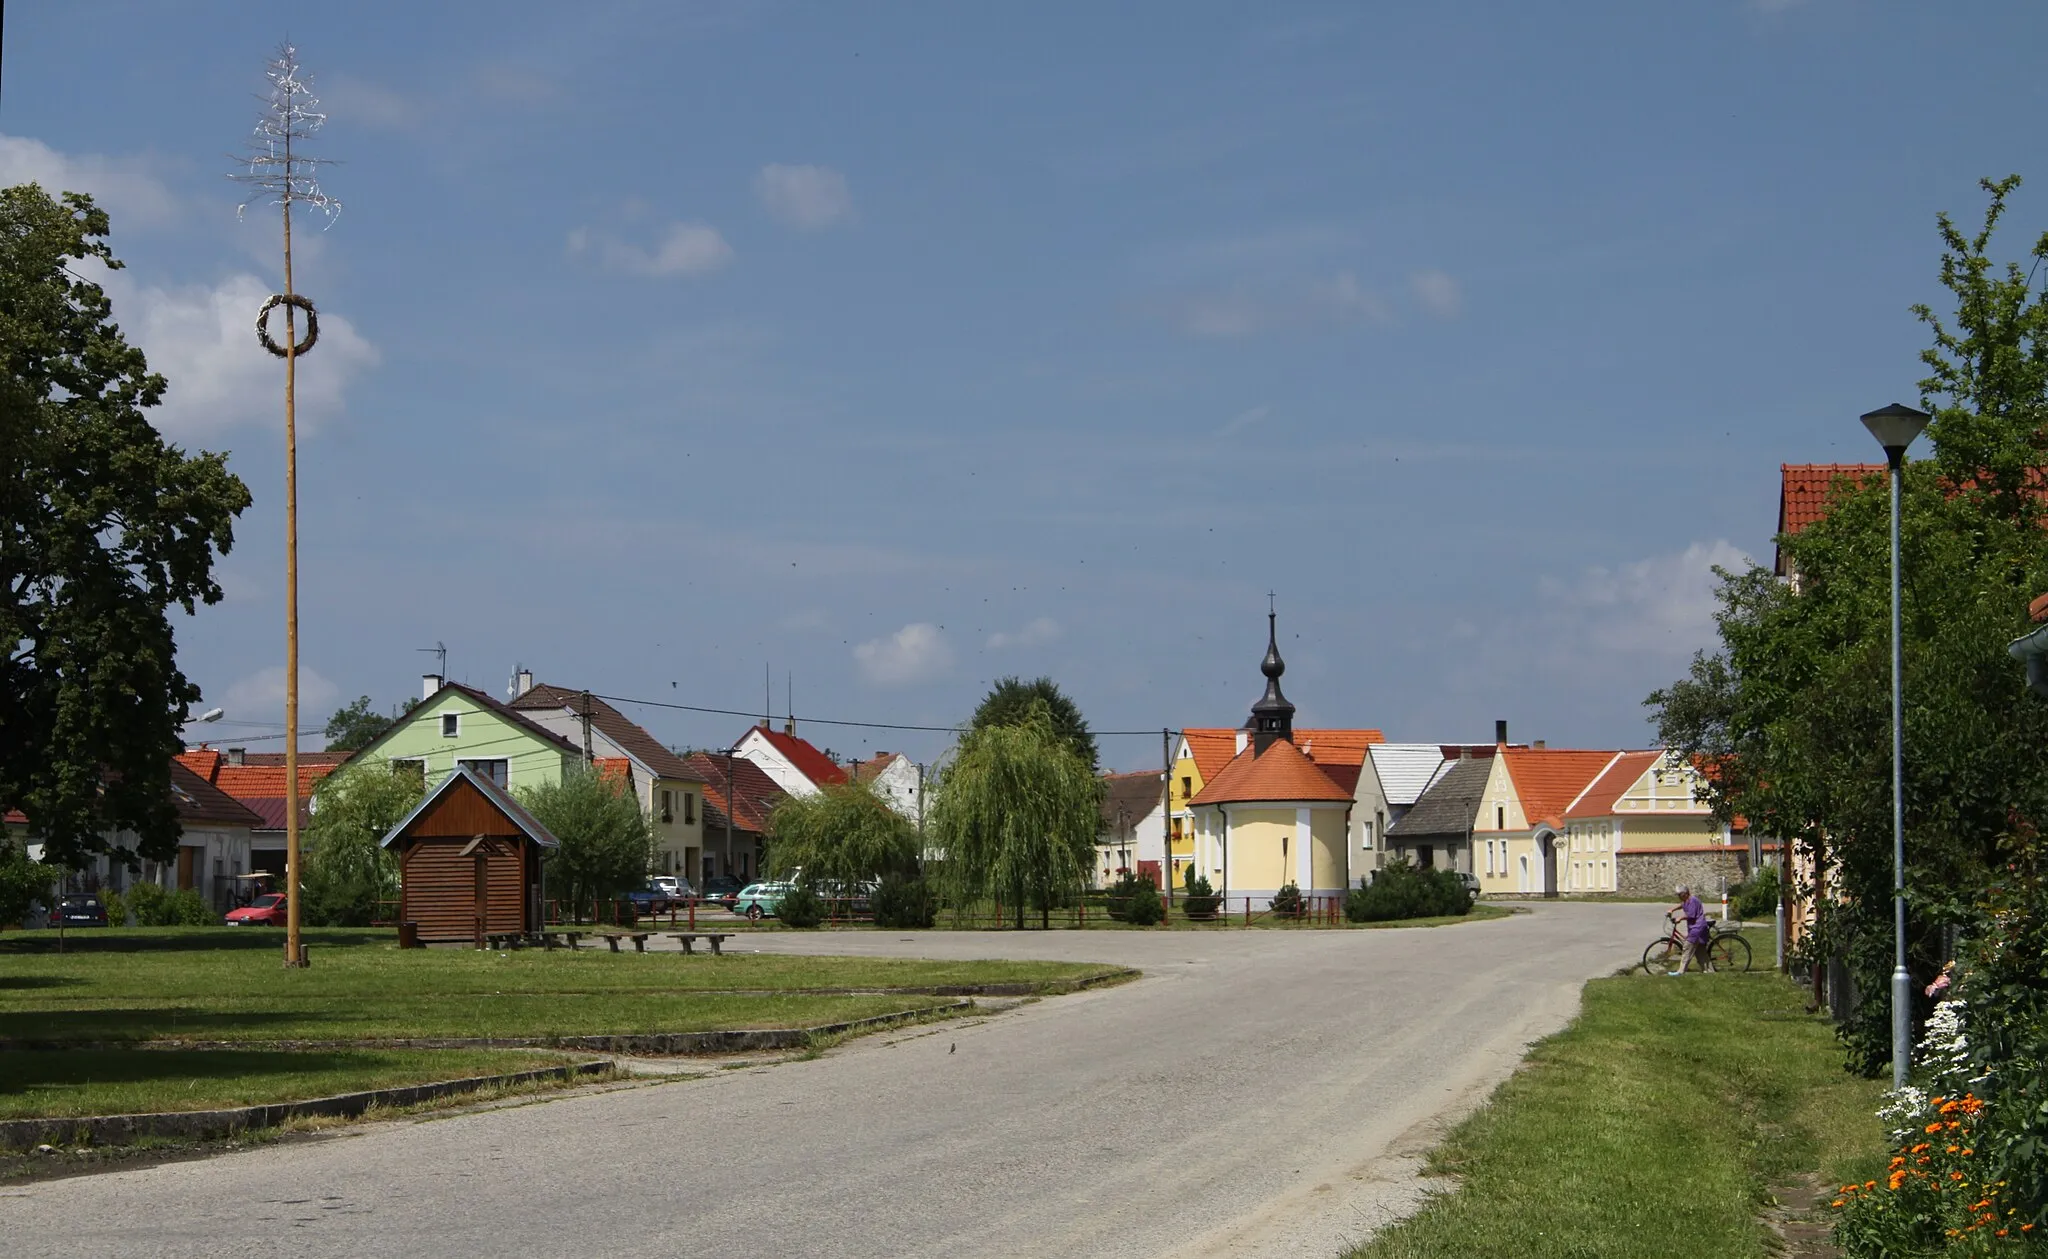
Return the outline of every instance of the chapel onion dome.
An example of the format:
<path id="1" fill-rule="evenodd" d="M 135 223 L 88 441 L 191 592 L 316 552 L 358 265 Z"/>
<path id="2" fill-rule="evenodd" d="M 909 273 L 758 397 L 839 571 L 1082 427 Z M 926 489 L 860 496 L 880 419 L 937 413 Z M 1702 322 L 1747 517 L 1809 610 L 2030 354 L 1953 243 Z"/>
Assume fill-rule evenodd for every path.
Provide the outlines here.
<path id="1" fill-rule="evenodd" d="M 1260 751 L 1277 739 L 1292 741 L 1292 720 L 1296 707 L 1285 698 L 1279 681 L 1286 668 L 1277 648 L 1276 614 L 1269 609 L 1269 644 L 1260 668 L 1267 681 L 1264 695 L 1252 706 L 1250 726 L 1253 731 Z"/>

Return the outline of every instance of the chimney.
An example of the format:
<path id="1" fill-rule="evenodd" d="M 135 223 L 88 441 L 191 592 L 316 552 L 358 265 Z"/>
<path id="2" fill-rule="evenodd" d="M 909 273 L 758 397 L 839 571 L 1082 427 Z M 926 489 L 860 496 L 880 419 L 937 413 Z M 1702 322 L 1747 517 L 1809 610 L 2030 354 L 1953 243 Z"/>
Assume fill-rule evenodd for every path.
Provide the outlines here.
<path id="1" fill-rule="evenodd" d="M 534 685 L 533 672 L 529 669 L 521 668 L 516 671 L 515 692 L 515 697 L 522 696 L 531 691 Z"/>
<path id="2" fill-rule="evenodd" d="M 786 718 L 784 729 L 785 735 L 794 737 L 796 733 L 796 726 L 792 715 Z"/>
<path id="3" fill-rule="evenodd" d="M 442 675 L 432 674 L 422 674 L 422 700 L 431 699 L 436 692 L 441 688 L 443 681 Z"/>
<path id="4" fill-rule="evenodd" d="M 1504 718 L 1495 721 L 1496 739 L 1496 745 L 1505 745 L 1508 740 L 1508 723 Z"/>
<path id="5" fill-rule="evenodd" d="M 246 749 L 239 747 L 231 747 L 226 750 L 226 763 L 231 766 L 244 766 Z"/>
<path id="6" fill-rule="evenodd" d="M 1547 740 L 1538 739 L 1533 741 L 1531 745 L 1533 750 L 1544 750 L 1547 746 Z"/>

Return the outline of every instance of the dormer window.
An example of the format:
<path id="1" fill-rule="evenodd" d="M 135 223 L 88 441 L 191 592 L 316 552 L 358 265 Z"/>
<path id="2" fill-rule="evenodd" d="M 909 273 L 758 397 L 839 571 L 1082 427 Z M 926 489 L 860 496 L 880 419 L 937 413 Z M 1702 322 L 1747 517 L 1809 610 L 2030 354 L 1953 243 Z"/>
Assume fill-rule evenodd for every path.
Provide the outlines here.
<path id="1" fill-rule="evenodd" d="M 441 726 L 441 734 L 443 738 L 459 738 L 460 717 L 458 713 L 442 713 L 440 718 Z"/>

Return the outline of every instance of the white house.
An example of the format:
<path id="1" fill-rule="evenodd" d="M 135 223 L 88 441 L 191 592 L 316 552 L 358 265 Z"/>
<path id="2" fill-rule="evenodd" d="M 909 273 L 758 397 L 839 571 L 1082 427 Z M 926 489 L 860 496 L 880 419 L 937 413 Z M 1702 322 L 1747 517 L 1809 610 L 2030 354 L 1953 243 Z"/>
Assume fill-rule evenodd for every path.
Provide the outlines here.
<path id="1" fill-rule="evenodd" d="M 791 719 L 779 733 L 765 724 L 753 726 L 735 745 L 734 756 L 755 764 L 784 791 L 793 796 L 813 795 L 826 786 L 847 781 L 846 772 L 815 746 L 795 734 L 795 723 Z"/>
<path id="2" fill-rule="evenodd" d="M 852 761 L 851 768 L 857 781 L 867 783 L 876 795 L 907 820 L 920 825 L 923 821 L 924 772 L 920 766 L 901 753 L 881 752 L 869 758 Z"/>

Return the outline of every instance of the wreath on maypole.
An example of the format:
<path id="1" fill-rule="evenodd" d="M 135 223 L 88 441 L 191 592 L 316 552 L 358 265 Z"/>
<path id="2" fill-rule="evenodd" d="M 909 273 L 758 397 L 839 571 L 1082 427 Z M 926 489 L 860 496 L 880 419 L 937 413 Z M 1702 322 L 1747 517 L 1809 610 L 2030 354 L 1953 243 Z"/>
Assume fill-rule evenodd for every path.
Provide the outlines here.
<path id="1" fill-rule="evenodd" d="M 303 356 L 316 344 L 318 336 L 317 312 L 311 300 L 299 294 L 272 294 L 260 308 L 256 323 L 257 337 L 262 346 L 275 357 Z M 301 310 L 306 316 L 306 332 L 303 340 L 287 349 L 272 338 L 268 325 L 268 320 L 273 309 L 281 305 Z"/>

